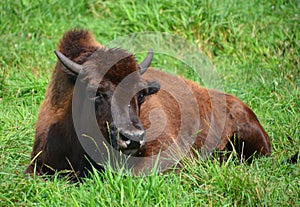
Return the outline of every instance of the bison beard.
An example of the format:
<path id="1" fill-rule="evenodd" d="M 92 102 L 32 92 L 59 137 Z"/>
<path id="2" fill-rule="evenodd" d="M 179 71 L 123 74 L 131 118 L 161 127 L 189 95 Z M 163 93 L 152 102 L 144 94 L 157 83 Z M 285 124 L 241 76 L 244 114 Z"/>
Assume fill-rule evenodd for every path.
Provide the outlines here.
<path id="1" fill-rule="evenodd" d="M 67 170 L 79 177 L 85 176 L 92 166 L 100 170 L 104 169 L 91 160 L 81 145 L 76 134 L 72 118 L 72 102 L 74 85 L 80 71 L 84 72 L 87 89 L 94 89 L 97 108 L 97 121 L 99 128 L 109 142 L 113 144 L 115 148 L 136 156 L 147 157 L 165 150 L 171 143 L 176 142 L 181 119 L 180 109 L 174 98 L 164 90 L 159 90 L 160 88 L 175 87 L 170 84 L 180 81 L 187 85 L 193 94 L 197 103 L 199 116 L 194 119 L 199 121 L 193 149 L 199 150 L 205 148 L 207 144 L 211 144 L 221 151 L 234 149 L 247 160 L 254 154 L 269 156 L 271 152 L 270 138 L 260 124 L 256 116 L 250 108 L 236 97 L 219 91 L 200 87 L 197 83 L 153 69 L 148 69 L 152 58 L 152 50 L 141 64 L 137 64 L 133 55 L 121 49 L 108 49 L 97 43 L 89 32 L 84 30 L 74 30 L 66 32 L 61 40 L 56 53 L 59 59 L 56 64 L 51 80 L 46 92 L 44 101 L 40 109 L 37 123 L 34 143 L 31 155 L 31 162 L 25 173 L 48 174 L 53 174 L 57 171 Z M 128 129 L 122 126 L 117 129 L 110 111 L 111 97 L 116 87 L 125 77 L 137 71 L 135 79 L 136 84 L 143 84 L 148 87 L 132 97 L 129 112 L 131 121 L 136 129 Z M 158 108 L 163 109 L 167 122 L 165 127 L 155 140 L 148 141 L 144 134 L 144 130 L 150 127 L 149 117 L 151 110 Z M 113 130 L 121 132 L 120 138 L 114 135 L 111 139 L 107 130 L 107 123 Z M 218 133 L 219 137 L 211 133 L 211 128 Z M 102 70 L 110 64 L 108 72 Z M 195 129 L 186 129 L 191 131 L 191 134 L 195 133 Z M 86 95 L 85 99 L 92 98 Z M 110 60 L 121 60 L 116 62 Z M 123 106 L 118 106 L 121 110 Z"/>

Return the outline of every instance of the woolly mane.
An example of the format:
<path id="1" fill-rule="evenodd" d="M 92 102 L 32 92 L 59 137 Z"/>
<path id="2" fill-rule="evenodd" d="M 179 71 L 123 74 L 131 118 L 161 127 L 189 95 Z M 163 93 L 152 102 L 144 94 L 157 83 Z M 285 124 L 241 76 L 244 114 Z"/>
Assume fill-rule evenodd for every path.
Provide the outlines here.
<path id="1" fill-rule="evenodd" d="M 66 56 L 72 60 L 80 64 L 84 63 L 88 57 L 98 49 L 102 47 L 99 43 L 98 44 L 92 35 L 88 30 L 82 30 L 74 29 L 76 30 L 71 30 L 64 34 L 63 38 L 61 39 L 58 48 L 59 52 L 60 51 Z"/>

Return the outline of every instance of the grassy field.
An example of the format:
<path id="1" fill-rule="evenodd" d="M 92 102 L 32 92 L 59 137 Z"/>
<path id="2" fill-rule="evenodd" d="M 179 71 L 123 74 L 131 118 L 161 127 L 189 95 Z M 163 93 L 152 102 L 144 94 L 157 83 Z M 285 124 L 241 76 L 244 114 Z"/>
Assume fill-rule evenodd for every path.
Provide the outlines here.
<path id="1" fill-rule="evenodd" d="M 72 0 L 65 2 L 54 0 L 45 1 L 9 0 L 2 0 L 0 4 L 0 161 L 0 206 L 300 206 L 300 164 L 290 165 L 283 161 L 299 150 L 300 142 L 300 1 L 266 0 L 230 0 L 226 1 L 170 0 L 140 2 L 131 0 L 111 1 L 78 1 Z M 75 27 L 91 29 L 98 41 L 104 44 L 120 37 L 133 33 L 151 31 L 175 34 L 198 46 L 214 65 L 222 82 L 223 90 L 240 98 L 254 110 L 262 124 L 270 136 L 272 142 L 273 152 L 272 157 L 256 159 L 252 164 L 240 164 L 235 156 L 223 165 L 219 165 L 217 159 L 201 163 L 195 160 L 187 162 L 180 173 L 171 172 L 160 175 L 153 174 L 143 177 L 125 177 L 108 169 L 102 177 L 96 174 L 82 184 L 73 184 L 61 179 L 45 180 L 29 178 L 22 173 L 29 162 L 38 110 L 56 60 L 53 52 L 64 32 Z M 195 80 L 193 73 L 183 73 L 184 64 L 172 62 L 168 56 L 157 55 L 152 65 L 157 67 L 162 66 L 169 71 L 173 71 Z"/>

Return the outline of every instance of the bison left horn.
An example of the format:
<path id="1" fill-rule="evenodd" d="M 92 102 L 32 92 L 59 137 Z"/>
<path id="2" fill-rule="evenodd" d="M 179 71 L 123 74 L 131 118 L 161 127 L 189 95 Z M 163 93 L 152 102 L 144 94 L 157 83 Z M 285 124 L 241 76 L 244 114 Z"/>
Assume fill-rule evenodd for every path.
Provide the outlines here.
<path id="1" fill-rule="evenodd" d="M 70 70 L 70 72 L 75 73 L 77 75 L 78 75 L 80 71 L 83 67 L 83 66 L 76 63 L 71 60 L 64 55 L 59 51 L 56 50 L 54 51 L 56 55 L 58 58 L 66 68 Z"/>
<path id="2" fill-rule="evenodd" d="M 143 74 L 144 74 L 150 65 L 153 57 L 153 50 L 151 49 L 149 49 L 147 57 L 142 61 L 143 62 L 139 64 L 140 68 L 140 73 Z"/>

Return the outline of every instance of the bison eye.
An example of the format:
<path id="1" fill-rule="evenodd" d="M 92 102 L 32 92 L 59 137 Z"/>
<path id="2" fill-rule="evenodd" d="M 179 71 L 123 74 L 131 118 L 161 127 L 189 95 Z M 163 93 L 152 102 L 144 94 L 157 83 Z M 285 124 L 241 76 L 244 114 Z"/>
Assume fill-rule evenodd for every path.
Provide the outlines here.
<path id="1" fill-rule="evenodd" d="M 97 99 L 101 98 L 99 99 L 106 98 L 108 97 L 108 94 L 104 92 L 98 91 L 96 93 L 96 97 Z"/>
<path id="2" fill-rule="evenodd" d="M 140 106 L 143 102 L 144 104 L 145 99 L 145 95 L 142 93 L 141 92 L 138 96 L 138 103 Z"/>

